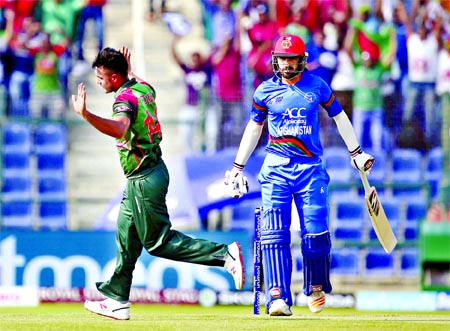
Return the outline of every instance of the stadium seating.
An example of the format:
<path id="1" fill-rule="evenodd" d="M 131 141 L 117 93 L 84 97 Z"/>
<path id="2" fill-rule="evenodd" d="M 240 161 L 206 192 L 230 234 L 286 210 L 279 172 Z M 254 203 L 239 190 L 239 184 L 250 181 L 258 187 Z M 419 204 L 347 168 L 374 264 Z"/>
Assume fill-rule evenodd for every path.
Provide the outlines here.
<path id="1" fill-rule="evenodd" d="M 420 151 L 415 149 L 397 148 L 398 149 L 393 149 L 391 159 L 391 178 L 392 182 L 397 183 L 409 183 L 420 182 L 423 178 L 422 155 Z"/>
<path id="2" fill-rule="evenodd" d="M 19 122 L 8 122 L 3 125 L 3 144 L 2 153 L 8 153 L 12 152 L 16 153 L 20 152 L 25 154 L 30 153 L 32 144 L 32 130 L 30 124 Z"/>
<path id="3" fill-rule="evenodd" d="M 421 200 L 426 198 L 424 174 L 424 169 L 422 161 L 422 155 L 420 151 L 415 149 L 402 149 L 398 148 L 392 150 L 390 172 L 391 176 L 392 194 L 397 199 L 406 201 Z"/>
<path id="4" fill-rule="evenodd" d="M 402 248 L 400 252 L 400 269 L 399 274 L 402 276 L 414 276 L 414 277 L 419 275 L 419 256 L 418 249 L 414 247 L 410 247 L 412 248 Z"/>
<path id="5" fill-rule="evenodd" d="M 360 252 L 359 248 L 335 248 L 332 250 L 331 265 L 331 274 L 340 275 L 358 275 L 360 272 Z"/>
<path id="6" fill-rule="evenodd" d="M 17 152 L 15 153 L 9 152 L 7 153 L 3 153 L 2 160 L 2 167 L 3 178 L 8 178 L 6 177 L 15 178 L 22 177 L 31 178 L 31 157 L 29 153 L 21 153 Z"/>
<path id="7" fill-rule="evenodd" d="M 414 202 L 410 202 L 406 204 L 405 211 L 405 215 L 403 231 L 404 240 L 418 240 L 420 222 L 426 217 L 427 209 L 427 204 L 422 201 L 416 201 Z"/>
<path id="8" fill-rule="evenodd" d="M 349 154 L 346 148 L 342 147 L 334 146 L 323 149 L 324 151 L 322 158 L 330 177 L 329 190 L 330 200 L 334 200 L 334 197 L 346 199 L 354 194 L 353 190 L 351 186 L 355 181 L 359 179 L 355 170 L 351 167 Z"/>
<path id="9" fill-rule="evenodd" d="M 302 257 L 301 247 L 297 245 L 294 245 L 292 249 L 293 270 L 293 281 L 303 281 L 304 277 L 303 276 L 303 255 Z"/>
<path id="10" fill-rule="evenodd" d="M 425 174 L 425 179 L 430 187 L 430 197 L 433 198 L 437 196 L 439 187 L 439 183 L 443 175 L 443 169 L 444 159 L 443 150 L 441 147 L 437 147 L 430 150 L 427 155 L 426 159 Z"/>
<path id="11" fill-rule="evenodd" d="M 368 247 L 365 257 L 365 274 L 369 276 L 384 276 L 382 277 L 391 276 L 394 274 L 394 259 L 393 255 L 385 252 L 382 248 L 374 247 Z"/>
<path id="12" fill-rule="evenodd" d="M 60 229 L 65 229 L 67 226 L 67 203 L 64 201 L 41 201 L 38 209 L 39 227 L 42 229 L 49 229 L 53 230 Z"/>
<path id="13" fill-rule="evenodd" d="M 333 206 L 333 221 L 331 225 L 332 234 L 336 240 L 353 240 L 360 241 L 363 239 L 365 227 L 366 215 L 365 203 L 363 199 L 353 199 L 351 200 L 334 201 Z"/>
<path id="14" fill-rule="evenodd" d="M 33 210 L 33 203 L 30 201 L 3 201 L 1 207 L 2 215 L 1 219 L 3 228 L 31 228 L 33 224 L 32 218 Z"/>
<path id="15" fill-rule="evenodd" d="M 59 154 L 64 154 L 67 149 L 67 139 L 66 128 L 63 124 L 59 123 L 44 122 L 37 125 L 35 130 L 34 141 L 34 150 L 37 155 L 54 153 Z"/>
<path id="16" fill-rule="evenodd" d="M 9 227 L 32 228 L 33 224 L 33 203 L 66 203 L 66 176 L 65 159 L 67 151 L 67 138 L 66 127 L 62 123 L 44 122 L 34 124 L 19 122 L 8 122 L 2 125 L 2 136 L 1 193 L 3 227 Z M 48 216 L 52 210 L 58 212 L 66 224 L 66 212 L 62 213 L 63 208 L 56 205 L 39 205 L 37 215 L 48 223 L 61 223 L 61 221 L 49 221 Z M 54 220 L 57 215 L 52 215 Z"/>
<path id="17" fill-rule="evenodd" d="M 427 210 L 428 207 L 426 203 L 421 201 L 418 201 L 414 202 L 409 202 L 406 206 L 406 210 L 405 221 L 408 222 L 420 222 L 426 216 Z"/>
<path id="18" fill-rule="evenodd" d="M 41 153 L 36 156 L 37 160 L 36 161 L 37 166 L 36 167 L 36 173 L 38 178 L 50 177 L 54 177 L 65 178 L 65 153 Z"/>
<path id="19" fill-rule="evenodd" d="M 66 200 L 66 182 L 65 178 L 57 177 L 44 177 L 38 179 L 38 189 L 37 191 L 38 195 L 37 197 L 39 201 L 48 200 Z"/>
<path id="20" fill-rule="evenodd" d="M 14 201 L 27 200 L 31 200 L 32 195 L 31 182 L 31 177 L 5 177 L 2 182 L 1 199 L 4 201 Z"/>

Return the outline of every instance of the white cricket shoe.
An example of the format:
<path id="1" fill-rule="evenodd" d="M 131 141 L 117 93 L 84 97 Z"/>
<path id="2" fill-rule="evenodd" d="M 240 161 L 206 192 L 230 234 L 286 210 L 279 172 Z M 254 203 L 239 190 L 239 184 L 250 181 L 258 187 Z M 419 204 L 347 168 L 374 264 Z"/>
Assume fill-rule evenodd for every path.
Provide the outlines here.
<path id="1" fill-rule="evenodd" d="M 102 301 L 92 301 L 86 300 L 84 304 L 85 308 L 90 311 L 97 314 L 108 317 L 118 320 L 130 320 L 130 308 L 131 304 L 128 302 L 123 304 L 113 299 L 108 298 Z"/>
<path id="2" fill-rule="evenodd" d="M 320 312 L 324 309 L 326 301 L 325 299 L 325 295 L 323 291 L 314 291 L 309 297 L 308 295 L 307 302 L 308 306 L 311 312 L 315 313 L 319 313 Z"/>
<path id="3" fill-rule="evenodd" d="M 241 291 L 244 286 L 245 278 L 244 266 L 241 248 L 239 242 L 234 242 L 228 246 L 228 253 L 225 259 L 225 267 L 228 272 L 232 275 L 234 280 L 236 289 Z"/>
<path id="4" fill-rule="evenodd" d="M 273 301 L 272 302 L 268 311 L 269 312 L 269 316 L 291 316 L 292 314 L 290 308 L 287 304 L 283 299 L 277 299 Z"/>

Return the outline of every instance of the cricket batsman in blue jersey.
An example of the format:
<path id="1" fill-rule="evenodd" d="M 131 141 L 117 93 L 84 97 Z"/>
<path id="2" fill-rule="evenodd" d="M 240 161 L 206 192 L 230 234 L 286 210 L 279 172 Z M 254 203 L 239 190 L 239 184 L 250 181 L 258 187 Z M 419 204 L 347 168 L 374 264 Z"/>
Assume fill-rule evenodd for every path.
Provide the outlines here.
<path id="1" fill-rule="evenodd" d="M 233 167 L 225 175 L 225 183 L 234 197 L 241 197 L 248 189 L 243 171 L 246 163 L 256 147 L 266 120 L 268 127 L 268 142 L 265 149 L 267 153 L 259 175 L 259 181 L 261 185 L 263 212 L 261 227 L 261 242 L 266 302 L 266 312 L 271 316 L 290 316 L 293 303 L 291 290 L 292 263 L 290 234 L 292 202 L 296 205 L 299 214 L 304 280 L 303 292 L 308 298 L 307 302 L 311 311 L 316 313 L 322 311 L 325 305 L 325 294 L 333 290 L 330 282 L 331 240 L 328 225 L 328 188 L 329 178 L 321 158 L 323 152 L 319 132 L 319 109 L 323 108 L 330 117 L 334 119 L 340 134 L 349 151 L 351 164 L 356 170 L 369 173 L 375 159 L 362 151 L 356 137 L 351 123 L 329 86 L 321 78 L 310 73 L 305 68 L 308 56 L 302 39 L 294 35 L 282 35 L 276 42 L 272 55 L 273 77 L 261 83 L 254 92 L 250 119 L 243 134 Z"/>

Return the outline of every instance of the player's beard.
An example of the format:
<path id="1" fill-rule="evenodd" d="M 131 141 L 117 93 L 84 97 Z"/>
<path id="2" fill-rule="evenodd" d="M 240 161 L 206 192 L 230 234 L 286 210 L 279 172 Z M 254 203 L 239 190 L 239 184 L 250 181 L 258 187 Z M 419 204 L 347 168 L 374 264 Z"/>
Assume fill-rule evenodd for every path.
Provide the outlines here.
<path id="1" fill-rule="evenodd" d="M 284 69 L 280 69 L 281 74 L 284 79 L 290 80 L 300 74 L 300 72 L 297 67 L 297 69 L 291 66 L 286 66 L 282 68 Z"/>

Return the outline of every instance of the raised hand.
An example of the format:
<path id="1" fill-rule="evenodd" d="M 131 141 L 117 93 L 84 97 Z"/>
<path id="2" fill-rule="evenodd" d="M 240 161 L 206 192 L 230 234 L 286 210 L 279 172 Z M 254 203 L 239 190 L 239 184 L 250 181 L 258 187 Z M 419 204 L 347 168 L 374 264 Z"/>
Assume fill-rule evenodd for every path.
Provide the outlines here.
<path id="1" fill-rule="evenodd" d="M 86 112 L 86 89 L 85 84 L 81 83 L 78 86 L 78 91 L 77 95 L 72 95 L 72 99 L 73 107 L 76 113 L 81 116 L 83 117 L 85 112 Z"/>
<path id="2" fill-rule="evenodd" d="M 122 46 L 119 51 L 121 53 L 124 55 L 127 61 L 128 65 L 128 74 L 130 75 L 131 71 L 132 73 L 131 64 L 131 53 L 128 47 L 124 46 Z"/>

